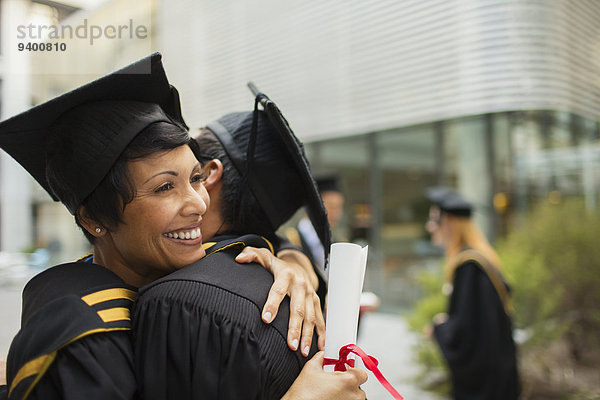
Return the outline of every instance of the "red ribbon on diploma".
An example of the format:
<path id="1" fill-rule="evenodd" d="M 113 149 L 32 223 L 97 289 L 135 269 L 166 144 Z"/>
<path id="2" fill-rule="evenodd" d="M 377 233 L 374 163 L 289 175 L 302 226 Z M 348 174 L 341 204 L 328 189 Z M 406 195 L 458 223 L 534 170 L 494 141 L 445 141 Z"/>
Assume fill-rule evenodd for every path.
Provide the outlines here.
<path id="1" fill-rule="evenodd" d="M 353 368 L 356 360 L 347 358 L 350 353 L 353 353 L 360 356 L 366 368 L 371 371 L 388 392 L 397 400 L 403 400 L 403 397 L 398 393 L 377 368 L 378 362 L 375 358 L 366 354 L 360 347 L 355 344 L 349 344 L 342 347 L 339 352 L 339 359 L 324 358 L 324 365 L 335 365 L 334 371 L 346 371 L 346 364 Z"/>

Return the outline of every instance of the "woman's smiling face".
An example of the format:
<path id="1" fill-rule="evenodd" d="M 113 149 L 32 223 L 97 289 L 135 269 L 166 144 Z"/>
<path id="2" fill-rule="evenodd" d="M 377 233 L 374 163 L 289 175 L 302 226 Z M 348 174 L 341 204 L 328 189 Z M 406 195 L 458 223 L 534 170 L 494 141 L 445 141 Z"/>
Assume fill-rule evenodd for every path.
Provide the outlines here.
<path id="1" fill-rule="evenodd" d="M 200 164 L 189 147 L 185 145 L 141 159 L 130 161 L 128 165 L 129 176 L 135 189 L 135 198 L 126 205 L 122 217 L 123 222 L 106 234 L 108 248 L 100 250 L 109 269 L 118 268 L 128 276 L 130 272 L 132 277 L 125 280 L 137 286 L 147 283 L 194 262 L 203 257 L 205 252 L 202 246 L 202 236 L 201 232 L 202 218 L 209 204 L 209 196 L 203 184 L 203 174 Z M 110 260 L 105 255 L 110 255 Z"/>

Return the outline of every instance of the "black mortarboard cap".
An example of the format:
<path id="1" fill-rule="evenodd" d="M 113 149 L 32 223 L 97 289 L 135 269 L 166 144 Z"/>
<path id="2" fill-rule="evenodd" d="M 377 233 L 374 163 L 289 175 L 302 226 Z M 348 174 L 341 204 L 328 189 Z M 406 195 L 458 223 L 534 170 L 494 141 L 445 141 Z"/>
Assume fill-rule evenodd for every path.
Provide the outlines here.
<path id="1" fill-rule="evenodd" d="M 246 176 L 250 189 L 268 218 L 274 232 L 295 213 L 302 205 L 306 206 L 307 213 L 325 249 L 325 259 L 327 259 L 331 242 L 330 231 L 325 210 L 316 183 L 311 174 L 309 164 L 304 152 L 303 145 L 297 138 L 278 108 L 267 96 L 259 92 L 249 83 L 255 95 L 255 111 L 229 114 L 206 126 L 217 136 L 235 166 L 242 176 Z M 260 102 L 264 111 L 257 109 Z"/>
<path id="2" fill-rule="evenodd" d="M 451 189 L 443 187 L 433 187 L 428 189 L 427 188 L 426 196 L 429 200 L 440 208 L 440 210 L 449 214 L 466 217 L 470 217 L 474 208 L 472 203 L 465 199 L 457 192 Z"/>
<path id="3" fill-rule="evenodd" d="M 73 214 L 83 200 L 94 190 L 132 139 L 147 126 L 155 122 L 170 122 L 187 129 L 181 114 L 178 91 L 168 83 L 159 52 L 155 53 L 128 66 L 42 104 L 0 123 L 0 146 L 25 168 L 55 200 L 63 202 Z M 62 190 L 57 191 L 51 187 L 47 177 L 46 168 L 49 163 L 53 165 L 54 171 L 61 179 Z M 62 147 L 65 143 L 69 144 L 70 153 Z"/>
<path id="4" fill-rule="evenodd" d="M 315 177 L 316 182 L 318 188 L 321 193 L 331 191 L 337 192 L 341 192 L 339 185 L 339 181 L 337 176 L 321 176 L 319 177 Z"/>

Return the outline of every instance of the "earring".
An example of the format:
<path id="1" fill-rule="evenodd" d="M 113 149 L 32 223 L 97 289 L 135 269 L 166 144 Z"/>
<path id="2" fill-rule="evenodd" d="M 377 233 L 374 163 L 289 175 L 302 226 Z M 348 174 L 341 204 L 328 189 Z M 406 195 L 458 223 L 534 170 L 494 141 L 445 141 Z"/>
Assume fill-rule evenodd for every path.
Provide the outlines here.
<path id="1" fill-rule="evenodd" d="M 95 231 L 97 232 L 95 233 L 99 233 L 98 234 L 102 232 L 102 229 L 100 227 L 96 227 Z"/>

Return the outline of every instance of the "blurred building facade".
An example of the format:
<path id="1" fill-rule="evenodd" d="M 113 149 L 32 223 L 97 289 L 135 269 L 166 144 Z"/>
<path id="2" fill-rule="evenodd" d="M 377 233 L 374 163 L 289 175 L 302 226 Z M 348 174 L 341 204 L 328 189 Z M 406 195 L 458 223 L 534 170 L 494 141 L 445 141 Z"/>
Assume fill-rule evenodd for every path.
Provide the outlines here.
<path id="1" fill-rule="evenodd" d="M 349 240 L 369 242 L 371 256 L 366 284 L 390 303 L 409 302 L 413 294 L 409 268 L 433 253 L 423 227 L 429 207 L 422 194 L 429 185 L 452 185 L 477 204 L 476 219 L 490 239 L 508 232 L 539 199 L 557 201 L 568 196 L 585 196 L 589 207 L 597 208 L 600 182 L 600 3 L 592 0 L 507 0 L 467 0 L 289 1 L 263 0 L 252 2 L 186 0 L 176 8 L 161 2 L 159 43 L 172 82 L 181 89 L 184 112 L 191 127 L 201 125 L 232 109 L 250 109 L 253 101 L 244 84 L 250 79 L 279 104 L 306 147 L 314 174 L 339 173 L 346 195 L 345 235 Z"/>
<path id="2" fill-rule="evenodd" d="M 7 118 L 77 87 L 153 52 L 155 37 L 152 28 L 155 24 L 157 2 L 153 0 L 86 1 L 82 0 L 61 1 L 33 0 L 0 0 L 2 48 L 6 49 L 0 56 L 0 83 L 2 90 L 0 97 L 1 120 Z M 11 252 L 21 252 L 40 247 L 48 248 L 53 256 L 50 262 L 65 262 L 86 254 L 91 248 L 75 224 L 73 218 L 61 204 L 53 202 L 48 194 L 9 156 L 1 151 L 0 182 L 0 251 Z M 91 25 L 104 29 L 121 25 L 146 28 L 142 39 L 125 34 L 122 39 L 101 37 L 91 43 Z M 76 33 L 72 36 L 58 39 L 38 38 L 35 29 L 41 26 L 46 34 L 51 26 L 70 26 Z M 65 44 L 65 51 L 28 51 L 17 52 L 13 50 L 19 43 L 35 43 Z M 18 39 L 16 25 L 26 25 L 33 24 L 33 38 Z"/>
<path id="3" fill-rule="evenodd" d="M 32 65 L 30 57 L 25 56 L 25 52 L 17 50 L 18 44 L 24 42 L 18 40 L 17 26 L 25 23 L 47 24 L 61 19 L 78 10 L 76 6 L 64 2 L 21 0 L 0 0 L 0 119 L 5 119 L 29 108 L 35 103 L 32 94 Z M 0 251 L 20 252 L 30 249 L 33 245 L 33 239 L 37 234 L 36 204 L 43 200 L 40 196 L 41 191 L 33 182 L 28 175 L 13 159 L 2 152 L 0 156 Z"/>
<path id="4" fill-rule="evenodd" d="M 31 204 L 30 200 L 31 194 L 30 181 L 24 171 L 6 154 L 2 153 L 0 157 L 0 227 L 0 248 L 6 251 L 19 251 L 29 243 L 32 232 L 33 221 L 30 210 Z M 20 60 L 10 56 L 7 49 L 13 45 L 10 33 L 10 22 L 12 18 L 23 18 L 28 12 L 29 1 L 11 0 L 1 0 L 0 5 L 0 118 L 4 119 L 9 116 L 24 110 L 30 105 L 29 93 L 30 79 L 27 60 Z M 23 74 L 9 74 L 15 70 L 21 70 Z"/>
<path id="5" fill-rule="evenodd" d="M 184 114 L 190 127 L 199 127 L 229 111 L 250 109 L 254 102 L 245 84 L 250 80 L 277 102 L 291 123 L 298 137 L 304 141 L 314 174 L 339 174 L 346 197 L 345 219 L 338 236 L 371 245 L 371 259 L 366 284 L 389 304 L 410 301 L 414 294 L 410 281 L 411 267 L 435 254 L 423 229 L 428 207 L 422 193 L 431 185 L 452 185 L 477 204 L 476 219 L 491 239 L 508 232 L 540 198 L 558 202 L 566 196 L 584 196 L 589 207 L 597 210 L 600 185 L 600 2 L 593 0 L 450 0 L 303 1 L 261 0 L 250 2 L 227 0 L 130 1 L 112 0 L 87 16 L 100 23 L 116 22 L 130 13 L 148 13 L 152 27 L 151 48 L 162 52 L 169 79 L 180 91 Z M 146 47 L 114 40 L 103 48 L 100 60 L 92 52 L 77 58 L 77 63 L 102 63 L 103 73 L 141 57 Z M 34 76 L 34 100 L 39 102 L 75 86 L 73 77 L 83 66 L 69 62 L 68 83 L 48 76 Z"/>

